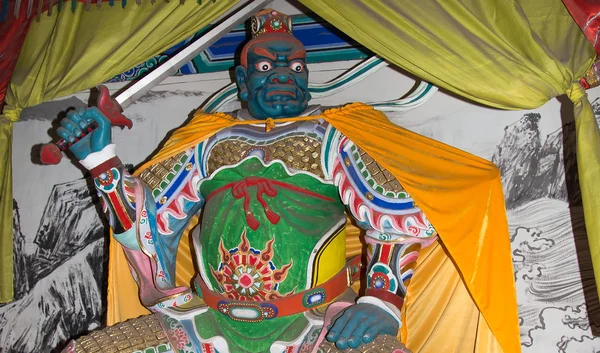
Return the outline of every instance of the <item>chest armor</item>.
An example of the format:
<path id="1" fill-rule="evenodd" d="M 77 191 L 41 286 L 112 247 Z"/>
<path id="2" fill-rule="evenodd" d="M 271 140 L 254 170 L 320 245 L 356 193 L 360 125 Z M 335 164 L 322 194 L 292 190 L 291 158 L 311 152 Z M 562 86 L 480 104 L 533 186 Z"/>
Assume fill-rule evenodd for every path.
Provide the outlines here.
<path id="1" fill-rule="evenodd" d="M 276 128 L 269 132 L 265 132 L 264 125 L 259 126 L 243 125 L 234 127 L 218 133 L 206 142 L 202 152 L 206 174 L 211 175 L 221 167 L 234 165 L 251 156 L 257 156 L 267 163 L 276 160 L 282 161 L 288 169 L 296 171 L 305 171 L 322 178 L 324 177 L 322 161 L 322 144 L 327 124 L 319 121 L 307 121 L 290 123 Z"/>

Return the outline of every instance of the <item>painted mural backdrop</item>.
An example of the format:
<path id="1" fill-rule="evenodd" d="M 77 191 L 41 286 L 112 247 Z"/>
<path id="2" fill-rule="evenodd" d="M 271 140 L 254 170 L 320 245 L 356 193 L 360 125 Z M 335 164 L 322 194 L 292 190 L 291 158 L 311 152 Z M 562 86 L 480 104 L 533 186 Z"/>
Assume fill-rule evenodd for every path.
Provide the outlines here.
<path id="1" fill-rule="evenodd" d="M 563 128 L 545 136 L 541 134 L 538 125 L 543 116 L 536 113 L 525 113 L 522 118 L 506 128 L 504 138 L 500 142 L 491 160 L 499 166 L 502 176 L 509 222 L 518 299 L 523 353 L 544 352 L 587 352 L 594 353 L 600 351 L 600 339 L 596 337 L 600 328 L 600 312 L 585 229 L 580 191 L 578 187 L 575 142 L 575 127 L 573 122 L 566 123 Z M 600 98 L 595 98 L 593 105 L 596 117 L 600 118 Z"/>
<path id="2" fill-rule="evenodd" d="M 394 116 L 394 121 L 423 134 L 466 149 L 496 163 L 502 172 L 509 222 L 518 295 L 523 352 L 591 353 L 600 351 L 600 312 L 584 227 L 580 193 L 577 186 L 574 125 L 569 121 L 560 129 L 559 103 L 553 102 L 552 108 L 519 113 L 494 111 L 460 102 L 461 109 L 489 122 L 500 121 L 491 128 L 477 128 L 465 120 L 455 119 L 453 130 L 439 128 L 448 116 L 455 116 L 439 92 L 430 102 L 409 114 L 417 117 L 426 109 L 435 112 L 425 119 L 408 119 L 405 115 Z M 95 194 L 78 169 L 66 162 L 52 170 L 37 166 L 22 153 L 14 152 L 15 189 L 13 214 L 16 292 L 16 301 L 0 307 L 0 353 L 50 352 L 61 347 L 71 337 L 76 337 L 100 326 L 104 314 L 106 229 L 100 214 Z M 130 107 L 128 114 L 136 123 L 136 130 L 123 133 L 135 138 L 117 140 L 118 147 L 137 154 L 136 164 L 151 150 L 139 147 L 139 138 L 145 134 L 156 143 L 166 134 L 154 124 L 159 119 L 171 129 L 182 123 L 192 107 L 197 107 L 210 93 L 169 86 L 168 91 L 153 92 Z M 84 102 L 74 97 L 66 100 L 46 103 L 23 111 L 23 120 L 15 125 L 15 149 L 19 151 L 40 141 L 27 142 L 32 138 L 47 139 L 48 124 L 69 107 L 85 106 Z M 600 89 L 589 92 L 596 115 L 600 120 Z M 547 131 L 548 121 L 558 122 L 555 131 Z M 377 87 L 377 81 L 365 80 L 365 87 Z"/>

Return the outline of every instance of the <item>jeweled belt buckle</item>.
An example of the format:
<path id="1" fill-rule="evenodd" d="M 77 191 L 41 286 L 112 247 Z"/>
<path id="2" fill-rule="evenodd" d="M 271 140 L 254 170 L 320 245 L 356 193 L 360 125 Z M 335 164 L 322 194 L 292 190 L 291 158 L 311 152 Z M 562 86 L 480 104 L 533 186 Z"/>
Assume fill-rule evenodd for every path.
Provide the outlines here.
<path id="1" fill-rule="evenodd" d="M 218 311 L 223 314 L 236 321 L 256 323 L 265 320 L 274 319 L 277 315 L 278 311 L 276 306 L 272 304 L 266 303 L 240 302 L 219 301 L 217 305 Z"/>

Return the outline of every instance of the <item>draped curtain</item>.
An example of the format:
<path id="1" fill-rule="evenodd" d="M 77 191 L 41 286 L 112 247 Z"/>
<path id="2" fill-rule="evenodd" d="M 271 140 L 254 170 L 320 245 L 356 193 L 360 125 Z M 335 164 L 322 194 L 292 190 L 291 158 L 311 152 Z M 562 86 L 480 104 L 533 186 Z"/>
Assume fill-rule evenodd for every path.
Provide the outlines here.
<path id="1" fill-rule="evenodd" d="M 85 3 L 73 3 L 74 11 L 53 11 L 51 16 L 41 16 L 40 21 L 32 23 L 22 48 L 11 79 L 6 97 L 6 102 L 0 121 L 0 301 L 12 300 L 12 195 L 11 160 L 12 122 L 18 121 L 22 109 L 62 96 L 93 87 L 173 46 L 206 26 L 233 6 L 237 1 L 229 0 L 199 2 L 194 1 L 145 4 L 141 6 L 131 3 L 124 8 L 117 6 L 111 7 L 105 4 L 100 8 L 94 6 L 88 11 L 84 11 Z M 2 33 L 1 46 L 6 42 L 13 43 L 19 38 L 4 35 L 10 33 Z M 24 21 L 25 13 L 18 18 Z"/>
<path id="2" fill-rule="evenodd" d="M 0 304 L 12 300 L 14 291 L 13 280 L 13 250 L 12 233 L 13 229 L 12 218 L 12 184 L 11 180 L 12 172 L 10 166 L 12 155 L 11 151 L 12 139 L 12 123 L 16 117 L 0 115 Z M 31 20 L 26 17 L 25 7 L 19 9 L 18 17 L 11 16 L 6 22 L 3 17 L 9 13 L 14 14 L 15 2 L 5 3 L 0 6 L 0 96 L 0 112 L 1 112 L 8 85 L 27 34 Z"/>
<path id="3" fill-rule="evenodd" d="M 442 1 L 431 0 L 409 1 L 383 0 L 300 0 L 311 10 L 366 47 L 388 60 L 425 80 L 476 102 L 501 109 L 530 109 L 538 107 L 554 97 L 565 94 L 573 101 L 576 121 L 578 166 L 586 223 L 596 278 L 600 278 L 600 223 L 596 220 L 600 210 L 600 134 L 587 95 L 578 82 L 595 58 L 595 52 L 560 0 L 464 0 Z M 457 352 L 486 352 L 495 350 L 492 337 L 496 339 L 505 353 L 518 351 L 519 337 L 502 327 L 503 311 L 517 309 L 494 307 L 472 278 L 463 278 L 462 283 L 454 283 L 463 273 L 452 273 L 448 267 L 451 263 L 438 255 L 449 251 L 439 246 L 430 251 L 429 262 L 422 260 L 409 290 L 409 297 L 406 303 L 407 327 L 403 328 L 409 347 L 418 352 L 452 351 Z M 464 295 L 470 295 L 484 317 L 466 315 L 467 310 L 458 310 L 467 303 Z M 447 272 L 445 283 L 435 283 L 437 277 L 428 277 L 428 272 Z M 482 335 L 490 329 L 494 336 Z M 436 285 L 446 289 L 432 290 Z M 454 335 L 463 332 L 459 339 Z"/>

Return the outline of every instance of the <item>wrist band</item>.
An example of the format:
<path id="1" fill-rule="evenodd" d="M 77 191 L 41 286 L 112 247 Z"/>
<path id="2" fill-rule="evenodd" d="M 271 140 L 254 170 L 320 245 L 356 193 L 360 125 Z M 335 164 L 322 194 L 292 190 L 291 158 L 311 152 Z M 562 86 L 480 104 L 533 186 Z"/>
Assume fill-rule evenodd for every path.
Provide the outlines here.
<path id="1" fill-rule="evenodd" d="M 116 156 L 116 144 L 110 144 L 106 146 L 100 151 L 90 153 L 87 157 L 82 160 L 80 160 L 80 164 L 86 168 L 86 169 L 90 170 L 98 166 L 109 159 Z"/>
<path id="2" fill-rule="evenodd" d="M 404 301 L 402 298 L 395 294 L 383 289 L 367 288 L 365 294 L 367 296 L 372 296 L 394 305 L 398 310 L 401 310 Z"/>
<path id="3" fill-rule="evenodd" d="M 91 177 L 96 178 L 101 174 L 111 169 L 112 168 L 117 167 L 122 164 L 121 160 L 117 157 L 115 156 L 93 168 L 90 171 Z"/>

